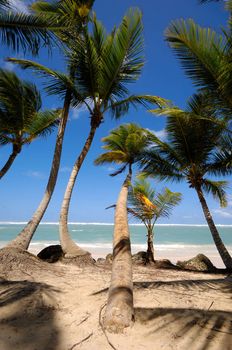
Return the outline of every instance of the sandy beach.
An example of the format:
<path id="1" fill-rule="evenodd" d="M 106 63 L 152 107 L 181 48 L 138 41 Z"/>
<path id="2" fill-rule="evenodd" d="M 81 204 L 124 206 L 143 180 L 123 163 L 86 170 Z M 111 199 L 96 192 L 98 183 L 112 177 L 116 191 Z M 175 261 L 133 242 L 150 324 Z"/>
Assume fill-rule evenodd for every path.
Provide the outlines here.
<path id="1" fill-rule="evenodd" d="M 0 350 L 16 350 L 75 350 L 80 349 L 85 350 L 136 349 L 183 350 L 188 349 L 201 350 L 205 349 L 222 350 L 232 350 L 232 279 L 228 276 L 168 270 L 159 270 L 149 267 L 134 267 L 134 291 L 135 323 L 122 334 L 104 333 L 101 327 L 110 279 L 110 267 L 104 267 L 100 265 L 82 268 L 74 266 L 58 264 L 37 263 L 37 258 L 33 269 L 20 264 L 15 267 L 13 271 L 4 266 L 0 274 L 0 304 L 1 308 L 0 319 L 1 330 L 0 337 Z"/>

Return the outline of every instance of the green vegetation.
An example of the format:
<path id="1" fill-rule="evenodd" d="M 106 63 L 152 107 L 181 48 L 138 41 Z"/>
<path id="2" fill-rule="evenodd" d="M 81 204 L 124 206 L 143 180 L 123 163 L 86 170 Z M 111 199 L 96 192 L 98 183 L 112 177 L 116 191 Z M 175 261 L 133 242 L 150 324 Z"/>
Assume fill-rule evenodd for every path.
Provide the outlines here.
<path id="1" fill-rule="evenodd" d="M 165 188 L 162 192 L 158 192 L 144 179 L 131 185 L 132 171 L 142 170 L 142 175 L 162 181 L 183 181 L 195 190 L 216 246 L 227 269 L 232 271 L 232 258 L 221 239 L 206 201 L 206 195 L 210 194 L 219 201 L 221 206 L 227 206 L 226 191 L 229 183 L 217 178 L 232 175 L 232 143 L 231 128 L 232 102 L 231 28 L 232 0 L 227 0 L 225 6 L 229 13 L 228 26 L 219 33 L 207 28 L 202 28 L 191 20 L 178 20 L 171 23 L 164 36 L 180 61 L 186 75 L 190 77 L 196 89 L 196 93 L 188 102 L 186 109 L 178 108 L 163 98 L 146 94 L 135 94 L 129 90 L 128 85 L 139 80 L 145 61 L 142 15 L 139 9 L 130 9 L 119 24 L 109 34 L 92 9 L 95 0 L 35 1 L 27 13 L 20 13 L 11 7 L 10 2 L 0 0 L 0 37 L 2 44 L 15 52 L 38 56 L 38 63 L 28 59 L 11 58 L 7 60 L 21 68 L 30 70 L 44 80 L 46 94 L 59 96 L 63 106 L 61 110 L 40 112 L 42 102 L 39 92 L 33 84 L 19 79 L 16 74 L 0 69 L 0 145 L 12 144 L 12 152 L 0 171 L 0 178 L 4 176 L 25 144 L 29 144 L 37 137 L 47 135 L 58 125 L 55 149 L 45 193 L 32 218 L 15 239 L 9 243 L 8 247 L 26 250 L 51 200 L 58 176 L 63 144 L 70 108 L 84 107 L 88 113 L 90 123 L 87 137 L 80 151 L 73 145 L 73 153 L 78 154 L 65 189 L 60 214 L 60 241 L 65 258 L 78 258 L 89 254 L 76 245 L 69 235 L 68 226 L 69 207 L 77 177 L 89 151 L 98 129 L 109 115 L 115 120 L 127 115 L 131 107 L 158 108 L 149 110 L 156 115 L 167 116 L 166 131 L 166 141 L 162 141 L 151 132 L 136 124 L 123 124 L 102 139 L 104 152 L 95 161 L 95 165 L 114 164 L 119 167 L 111 176 L 126 172 L 126 177 L 120 189 L 115 211 L 112 276 L 104 322 L 106 328 L 114 332 L 121 331 L 132 323 L 134 316 L 131 247 L 128 219 L 128 212 L 146 225 L 148 241 L 147 262 L 154 261 L 153 235 L 155 222 L 161 217 L 168 217 L 172 209 L 181 201 L 181 194 Z M 63 72 L 40 64 L 41 47 L 51 54 L 54 47 L 63 55 Z M 211 0 L 201 0 L 201 4 Z"/>
<path id="2" fill-rule="evenodd" d="M 45 111 L 41 111 L 41 97 L 37 89 L 34 84 L 24 81 L 19 79 L 15 73 L 0 69 L 0 145 L 12 144 L 12 152 L 4 166 L 0 170 L 0 179 L 4 176 L 10 168 L 18 154 L 21 152 L 23 146 L 32 142 L 38 137 L 42 136 L 46 136 L 52 132 L 54 128 L 58 123 L 58 119 L 60 115 L 60 110 L 54 111 L 49 110 Z"/>
<path id="3" fill-rule="evenodd" d="M 177 192 L 173 192 L 167 188 L 157 193 L 151 186 L 149 182 L 144 179 L 139 180 L 141 181 L 136 181 L 134 185 L 130 188 L 129 192 L 128 201 L 129 204 L 128 211 L 131 216 L 137 220 L 141 221 L 145 225 L 147 232 L 147 250 L 146 259 L 148 263 L 154 261 L 154 248 L 153 244 L 154 238 L 154 228 L 155 224 L 159 218 L 164 217 L 168 218 L 171 214 L 172 209 L 180 202 L 181 198 L 181 194 Z"/>
<path id="4" fill-rule="evenodd" d="M 207 102 L 207 97 L 204 93 L 193 96 L 189 101 L 187 110 L 181 110 L 177 108 L 164 108 L 161 112 L 156 110 L 152 112 L 161 115 L 168 115 L 166 129 L 168 142 L 163 142 L 157 139 L 154 140 L 156 144 L 153 148 L 149 149 L 144 156 L 143 162 L 144 166 L 143 170 L 144 174 L 164 180 L 186 181 L 189 185 L 189 187 L 195 189 L 202 207 L 207 222 L 216 246 L 221 257 L 225 265 L 228 269 L 232 269 L 232 258 L 223 243 L 220 237 L 204 197 L 204 193 L 210 194 L 220 201 L 221 206 L 226 206 L 226 194 L 225 190 L 227 186 L 227 181 L 219 181 L 209 178 L 211 177 L 228 175 L 232 173 L 232 156 L 231 149 L 232 139 L 231 135 L 227 130 L 228 122 L 225 120 L 218 122 L 217 116 L 217 112 L 211 104 Z"/>

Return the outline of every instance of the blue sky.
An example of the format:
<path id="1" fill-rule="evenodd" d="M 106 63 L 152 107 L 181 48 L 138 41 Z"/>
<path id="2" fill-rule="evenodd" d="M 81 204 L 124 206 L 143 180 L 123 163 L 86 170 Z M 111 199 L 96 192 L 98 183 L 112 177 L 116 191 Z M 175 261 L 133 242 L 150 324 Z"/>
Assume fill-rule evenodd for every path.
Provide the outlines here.
<path id="1" fill-rule="evenodd" d="M 217 30 L 226 23 L 227 14 L 223 8 L 223 3 L 216 3 L 200 6 L 197 0 L 120 0 L 116 1 L 102 0 L 96 0 L 94 8 L 98 17 L 104 24 L 109 32 L 114 25 L 119 24 L 123 15 L 129 7 L 139 7 L 143 13 L 146 63 L 141 78 L 137 83 L 130 86 L 132 92 L 157 95 L 170 99 L 177 105 L 184 108 L 186 100 L 195 90 L 190 81 L 184 74 L 179 63 L 164 40 L 164 31 L 172 20 L 183 18 L 192 18 L 201 25 L 211 27 Z M 113 222 L 113 211 L 104 209 L 109 205 L 115 203 L 123 180 L 123 175 L 113 178 L 109 176 L 112 166 L 95 167 L 92 163 L 101 151 L 101 138 L 121 123 L 136 122 L 142 126 L 155 131 L 162 136 L 166 118 L 158 118 L 141 109 L 136 111 L 131 109 L 127 116 L 116 122 L 111 120 L 109 115 L 105 115 L 105 121 L 97 132 L 93 145 L 79 174 L 74 191 L 70 210 L 69 221 L 82 222 Z M 46 139 L 39 139 L 23 149 L 9 172 L 0 182 L 0 221 L 26 221 L 30 218 L 40 201 L 46 185 L 53 154 L 56 132 Z M 89 129 L 89 122 L 88 113 L 83 109 L 71 111 L 66 133 L 58 182 L 48 209 L 42 221 L 58 221 L 60 208 L 64 192 L 72 166 L 81 149 Z M 182 192 L 183 196 L 182 202 L 174 211 L 170 219 L 160 220 L 160 223 L 187 223 L 200 224 L 205 222 L 200 205 L 194 191 L 184 184 L 166 183 L 159 183 L 151 181 L 157 191 L 167 185 L 171 190 Z M 230 187 L 229 192 L 229 206 L 225 209 L 221 209 L 218 203 L 208 196 L 207 201 L 215 219 L 215 223 L 232 224 L 232 196 Z M 9 56 L 16 57 L 14 53 L 3 47 L 0 53 L 0 62 L 1 66 L 15 71 L 22 77 L 35 82 L 41 90 L 43 86 L 40 79 L 28 72 L 23 72 L 8 63 L 4 62 L 4 57 Z M 56 49 L 52 56 L 48 57 L 44 49 L 37 60 L 48 66 L 63 70 L 64 62 Z M 43 107 L 56 108 L 62 105 L 61 101 L 54 96 L 47 97 L 43 92 Z M 10 152 L 10 147 L 5 147 L 0 148 L 0 166 L 4 164 Z M 18 0 L 14 0 L 15 4 L 23 9 L 23 3 Z M 23 53 L 19 53 L 18 57 L 23 57 Z"/>

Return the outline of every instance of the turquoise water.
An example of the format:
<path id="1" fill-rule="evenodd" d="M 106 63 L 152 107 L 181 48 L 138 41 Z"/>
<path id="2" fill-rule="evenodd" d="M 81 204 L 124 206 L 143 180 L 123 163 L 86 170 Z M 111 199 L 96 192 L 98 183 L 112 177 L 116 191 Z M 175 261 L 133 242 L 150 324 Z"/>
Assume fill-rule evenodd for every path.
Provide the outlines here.
<path id="1" fill-rule="evenodd" d="M 189 226 L 191 225 L 157 225 L 155 228 L 155 240 L 156 244 L 167 245 L 179 244 L 184 245 L 211 245 L 213 242 L 210 232 L 207 226 L 199 225 Z M 107 246 L 112 243 L 113 225 L 107 224 L 69 224 L 69 230 L 74 240 L 80 243 L 100 246 Z M 33 238 L 33 242 L 37 243 L 46 241 L 49 242 L 59 241 L 58 224 L 41 224 L 38 228 Z M 0 223 L 0 244 L 2 245 L 16 236 L 24 226 L 24 224 L 12 224 Z M 141 245 L 146 244 L 146 230 L 144 226 L 136 225 L 130 225 L 131 237 L 132 244 Z M 222 225 L 217 227 L 225 244 L 232 246 L 232 225 Z"/>
<path id="2" fill-rule="evenodd" d="M 224 266 L 220 258 L 213 241 L 209 230 L 206 225 L 157 225 L 155 228 L 154 244 L 155 248 L 155 258 L 168 258 L 174 263 L 179 260 L 185 260 L 201 253 L 205 254 L 218 267 Z M 104 256 L 112 251 L 112 238 L 114 225 L 110 224 L 81 224 L 74 223 L 69 225 L 69 231 L 73 239 L 83 248 L 91 253 L 95 258 Z M 30 250 L 36 254 L 45 247 L 52 244 L 59 244 L 59 228 L 58 224 L 40 224 L 36 232 L 30 245 Z M 132 249 L 133 254 L 142 250 L 146 250 L 146 230 L 144 226 L 140 225 L 130 225 Z M 22 229 L 25 225 L 22 223 L 13 224 L 7 223 L 0 223 L 0 248 L 4 246 L 9 241 L 13 239 Z M 229 252 L 232 254 L 232 225 L 219 225 L 218 229 L 223 240 Z"/>

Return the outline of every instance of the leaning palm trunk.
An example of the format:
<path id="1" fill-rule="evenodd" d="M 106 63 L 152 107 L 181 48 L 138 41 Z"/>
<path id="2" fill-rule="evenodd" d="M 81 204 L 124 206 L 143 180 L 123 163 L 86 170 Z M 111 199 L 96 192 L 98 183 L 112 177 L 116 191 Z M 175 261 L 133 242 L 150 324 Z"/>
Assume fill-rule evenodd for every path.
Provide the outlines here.
<path id="1" fill-rule="evenodd" d="M 21 149 L 22 148 L 17 145 L 13 145 L 13 150 L 9 157 L 7 161 L 0 171 L 0 179 L 5 175 L 10 168 L 18 154 L 20 153 Z"/>
<path id="2" fill-rule="evenodd" d="M 60 216 L 59 233 L 60 231 L 60 240 L 61 246 L 66 258 L 77 257 L 83 255 L 90 254 L 83 250 L 78 246 L 75 243 L 71 238 L 68 231 L 68 215 L 71 198 L 76 179 L 83 162 L 91 146 L 98 125 L 93 123 L 91 127 L 90 131 L 84 146 L 82 150 L 75 163 L 68 182 L 64 196 L 61 209 Z"/>
<path id="3" fill-rule="evenodd" d="M 17 237 L 13 240 L 6 246 L 11 247 L 20 248 L 26 250 L 28 247 L 36 229 L 38 226 L 44 214 L 51 199 L 56 183 L 58 173 L 60 164 L 61 155 L 64 136 L 66 125 L 68 118 L 69 111 L 71 100 L 71 92 L 67 90 L 65 98 L 64 103 L 61 120 L 59 126 L 56 142 L 52 165 L 49 178 L 44 196 L 33 216 L 31 220 L 27 224 Z"/>
<path id="4" fill-rule="evenodd" d="M 131 170 L 126 179 L 120 192 L 116 206 L 115 215 L 114 237 L 113 244 L 113 257 L 112 272 L 107 304 L 104 320 L 104 325 L 109 331 L 116 332 L 121 332 L 125 327 L 129 327 L 134 317 L 133 300 L 132 262 L 130 238 L 127 215 L 127 205 L 128 189 L 131 179 Z"/>
<path id="5" fill-rule="evenodd" d="M 200 187 L 196 189 L 203 211 L 210 230 L 217 249 L 227 269 L 232 270 L 232 258 L 226 248 L 221 239 L 217 229 L 215 225 L 210 212 L 203 194 L 201 189 Z"/>

